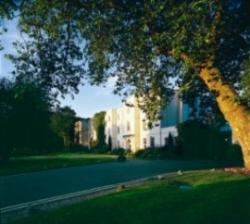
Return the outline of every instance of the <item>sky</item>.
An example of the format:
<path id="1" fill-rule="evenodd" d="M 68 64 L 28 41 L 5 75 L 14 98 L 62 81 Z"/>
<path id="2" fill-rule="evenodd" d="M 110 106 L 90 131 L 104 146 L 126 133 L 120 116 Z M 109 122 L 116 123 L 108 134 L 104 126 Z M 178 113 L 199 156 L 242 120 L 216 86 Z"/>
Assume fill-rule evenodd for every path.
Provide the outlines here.
<path id="1" fill-rule="evenodd" d="M 79 93 L 73 97 L 67 95 L 65 99 L 60 99 L 62 106 L 69 106 L 74 109 L 78 116 L 83 117 L 91 117 L 94 113 L 107 110 L 113 108 L 118 107 L 121 103 L 121 97 L 113 94 L 113 89 L 115 81 L 114 79 L 110 79 L 105 85 L 106 87 L 91 86 L 87 83 L 79 88 Z M 4 49 L 3 51 L 0 51 L 0 77 L 11 77 L 10 73 L 14 68 L 10 61 L 7 60 L 4 55 L 9 53 L 14 54 L 15 50 L 12 44 L 13 41 L 22 39 L 23 38 L 18 30 L 17 25 L 17 21 L 15 20 L 13 21 L 5 21 L 4 24 L 5 27 L 8 28 L 8 32 L 0 36 L 2 45 L 3 45 Z"/>

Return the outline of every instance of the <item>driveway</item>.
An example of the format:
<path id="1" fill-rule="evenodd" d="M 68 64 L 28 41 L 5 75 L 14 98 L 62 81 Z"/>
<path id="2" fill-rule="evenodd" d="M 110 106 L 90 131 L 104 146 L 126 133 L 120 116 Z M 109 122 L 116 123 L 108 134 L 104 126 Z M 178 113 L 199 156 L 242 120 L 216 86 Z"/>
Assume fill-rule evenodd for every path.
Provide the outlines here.
<path id="1" fill-rule="evenodd" d="M 188 170 L 209 168 L 218 167 L 215 163 L 206 161 L 173 161 L 151 160 L 137 160 L 133 159 L 123 163 L 116 162 L 93 165 L 59 169 L 37 172 L 25 174 L 0 177 L 0 197 L 1 203 L 0 207 L 4 207 L 21 203 L 50 197 L 63 194 L 84 190 L 131 180 L 159 174 L 181 170 Z"/>

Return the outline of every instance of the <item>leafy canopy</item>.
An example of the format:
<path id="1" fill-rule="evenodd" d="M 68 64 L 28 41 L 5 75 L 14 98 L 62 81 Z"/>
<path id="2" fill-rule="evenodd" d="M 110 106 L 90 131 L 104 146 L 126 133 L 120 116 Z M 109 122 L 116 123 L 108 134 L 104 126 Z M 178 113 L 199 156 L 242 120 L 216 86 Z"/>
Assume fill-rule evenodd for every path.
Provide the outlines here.
<path id="1" fill-rule="evenodd" d="M 24 78 L 31 77 L 36 79 L 53 89 L 63 93 L 77 89 L 79 82 L 84 78 L 94 84 L 99 84 L 106 81 L 111 77 L 117 77 L 116 92 L 122 94 L 134 93 L 144 98 L 141 106 L 147 112 L 149 119 L 155 119 L 161 107 L 177 85 L 189 101 L 199 92 L 203 102 L 215 105 L 198 75 L 199 68 L 212 64 L 221 70 L 224 81 L 232 85 L 242 96 L 249 96 L 249 63 L 245 62 L 249 60 L 250 34 L 250 0 L 118 0 L 97 0 L 93 1 L 79 0 L 34 0 L 30 1 L 23 1 L 23 5 L 20 9 L 20 28 L 30 37 L 25 46 L 17 43 L 18 55 L 11 57 L 16 66 L 17 75 Z M 244 97 L 244 103 L 249 104 L 249 97 Z"/>
<path id="2" fill-rule="evenodd" d="M 36 83 L 25 83 L 13 82 L 3 78 L 0 81 L 0 157 L 0 161 L 8 158 L 13 153 L 21 154 L 26 152 L 39 153 L 48 152 L 52 147 L 52 143 L 56 140 L 49 126 L 51 105 L 47 95 Z"/>

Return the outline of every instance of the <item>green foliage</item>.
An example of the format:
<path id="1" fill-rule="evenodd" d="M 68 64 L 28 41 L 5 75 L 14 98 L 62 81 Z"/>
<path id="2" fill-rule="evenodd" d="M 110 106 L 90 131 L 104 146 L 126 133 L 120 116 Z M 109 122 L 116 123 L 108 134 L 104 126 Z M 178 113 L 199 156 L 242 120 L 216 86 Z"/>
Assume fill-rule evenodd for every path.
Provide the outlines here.
<path id="1" fill-rule="evenodd" d="M 99 147 L 97 147 L 98 145 L 98 141 L 97 140 L 93 140 L 91 137 L 90 142 L 90 147 L 91 149 L 95 149 Z"/>
<path id="2" fill-rule="evenodd" d="M 113 145 L 112 140 L 111 136 L 108 136 L 108 150 L 111 151 L 112 149 L 112 143 Z"/>
<path id="3" fill-rule="evenodd" d="M 77 166 L 81 166 L 100 163 L 103 162 L 109 162 L 114 161 L 115 157 L 111 155 L 98 154 L 83 152 L 81 148 L 81 152 L 67 152 L 61 153 L 63 152 L 52 153 L 45 155 L 41 155 L 23 156 L 13 157 L 7 162 L 3 164 L 0 164 L 0 175 L 7 175 L 25 173 L 38 171 L 59 168 L 61 168 Z"/>
<path id="4" fill-rule="evenodd" d="M 184 123 L 179 125 L 178 130 L 178 136 L 175 141 L 175 144 L 172 143 L 171 137 L 169 144 L 165 147 L 152 149 L 150 148 L 140 150 L 135 152 L 134 156 L 138 158 L 153 159 L 179 159 L 190 160 L 196 159 L 215 160 L 224 161 L 228 162 L 233 165 L 243 165 L 242 154 L 240 148 L 240 146 L 231 144 L 231 132 L 222 132 L 218 126 L 206 125 L 195 120 L 193 121 L 188 121 Z"/>
<path id="5" fill-rule="evenodd" d="M 72 223 L 76 224 L 87 223 L 104 224 L 102 223 L 117 224 L 126 224 L 124 223 L 136 224 L 140 223 L 149 224 L 173 223 L 178 224 L 190 223 L 195 224 L 210 224 L 212 223 L 217 224 L 226 223 L 230 224 L 239 223 L 249 223 L 249 208 L 250 192 L 249 187 L 250 181 L 248 177 L 240 175 L 235 175 L 218 171 L 213 172 L 197 172 L 159 181 L 151 181 L 134 188 L 122 190 L 113 194 L 86 201 L 48 212 L 42 212 L 17 222 L 17 224 L 44 224 L 42 223 L 50 224 L 59 223 L 63 224 Z M 186 190 L 180 189 L 180 183 L 190 185 L 192 189 Z M 236 211 L 237 205 L 242 207 Z"/>
<path id="6" fill-rule="evenodd" d="M 239 165 L 243 164 L 243 161 L 241 149 L 239 145 L 230 145 L 226 151 L 225 158 L 225 160 L 233 164 Z"/>
<path id="7" fill-rule="evenodd" d="M 47 97 L 45 92 L 33 83 L 20 83 L 14 88 L 15 94 L 15 107 L 13 111 L 13 116 L 12 120 L 13 124 L 13 129 L 12 131 L 16 137 L 14 141 L 19 147 L 24 148 L 30 148 L 35 151 L 46 152 L 49 147 L 49 143 L 50 135 L 52 136 L 53 134 L 50 130 L 49 125 L 49 121 L 50 117 L 49 112 L 50 108 L 49 101 Z"/>
<path id="8" fill-rule="evenodd" d="M 5 0 L 0 2 L 0 36 L 7 31 L 7 28 L 3 26 L 4 20 L 7 19 L 12 19 L 15 11 L 18 7 L 17 1 L 13 0 Z M 1 37 L 0 39 L 0 51 L 4 49 L 3 48 L 1 41 Z"/>
<path id="9" fill-rule="evenodd" d="M 0 155 L 1 159 L 5 159 L 9 157 L 11 153 L 18 154 L 26 153 L 30 154 L 43 153 L 47 152 L 51 150 L 56 150 L 60 143 L 58 139 L 51 130 L 49 125 L 50 119 L 50 102 L 45 91 L 36 84 L 32 82 L 28 83 L 20 82 L 12 82 L 2 79 L 0 83 Z"/>
<path id="10" fill-rule="evenodd" d="M 76 115 L 74 111 L 70 107 L 66 106 L 61 108 L 60 107 L 56 109 L 56 110 L 51 116 L 51 127 L 54 132 L 57 135 L 63 140 L 64 147 L 68 147 L 73 144 L 74 140 L 74 124 L 76 120 Z"/>
<path id="11" fill-rule="evenodd" d="M 129 153 L 128 150 L 123 149 L 125 148 L 117 148 L 113 150 L 110 152 L 110 153 L 114 155 L 125 155 Z"/>
<path id="12" fill-rule="evenodd" d="M 0 83 L 0 161 L 2 160 L 6 160 L 9 156 L 11 152 L 13 145 L 13 141 L 11 140 L 12 122 L 12 116 L 14 104 L 14 102 L 12 84 L 7 80 L 2 79 Z"/>
<path id="13" fill-rule="evenodd" d="M 4 0 L 6 1 L 1 1 L 0 8 L 0 18 L 1 20 L 5 18 L 10 19 L 14 16 L 14 12 L 20 5 L 17 4 L 18 1 L 12 0 Z"/>
<path id="14" fill-rule="evenodd" d="M 117 158 L 117 161 L 120 162 L 125 162 L 126 161 L 126 157 L 124 153 L 120 154 L 119 154 Z"/>
<path id="15" fill-rule="evenodd" d="M 214 65 L 221 71 L 224 80 L 238 90 L 249 91 L 239 86 L 241 81 L 244 61 L 249 58 L 250 46 L 249 42 L 250 26 L 250 20 L 249 16 L 250 4 L 249 0 L 199 0 L 182 1 L 164 0 L 144 1 L 140 0 L 108 1 L 93 1 L 83 2 L 79 0 L 52 1 L 37 0 L 33 1 L 24 1 L 19 9 L 20 13 L 19 21 L 21 29 L 30 38 L 25 44 L 17 43 L 18 55 L 10 56 L 16 67 L 16 75 L 23 78 L 33 77 L 50 89 L 55 89 L 64 94 L 72 90 L 76 91 L 81 78 L 85 76 L 91 84 L 100 84 L 112 77 L 116 76 L 117 80 L 115 92 L 127 95 L 132 92 L 144 98 L 139 104 L 147 114 L 150 120 L 157 118 L 160 107 L 168 101 L 174 87 L 178 86 L 185 96 L 186 100 L 193 101 L 194 95 L 199 94 L 201 101 L 207 106 L 202 108 L 216 108 L 216 103 L 199 78 L 198 74 L 201 67 Z"/>
<path id="16" fill-rule="evenodd" d="M 250 51 L 250 0 L 192 0 L 188 1 L 164 0 L 155 0 L 151 1 L 141 0 L 128 0 L 88 1 L 74 0 L 54 1 L 34 0 L 32 1 L 21 1 L 19 23 L 20 28 L 28 38 L 24 43 L 16 42 L 17 55 L 8 55 L 15 65 L 14 73 L 18 80 L 27 81 L 33 80 L 45 88 L 47 92 L 55 97 L 59 92 L 63 95 L 69 92 L 77 92 L 79 84 L 84 77 L 92 84 L 102 84 L 112 77 L 117 77 L 115 92 L 126 96 L 131 93 L 143 99 L 138 103 L 147 115 L 150 121 L 157 119 L 162 106 L 168 102 L 174 89 L 178 86 L 185 101 L 194 106 L 194 100 L 199 94 L 201 112 L 220 114 L 218 107 L 213 95 L 218 96 L 219 90 L 209 92 L 199 76 L 201 69 L 215 67 L 222 77 L 215 76 L 215 80 L 219 79 L 240 94 L 239 99 L 242 104 L 249 105 L 249 65 L 245 65 L 249 59 Z M 212 148 L 213 140 L 204 146 L 189 148 L 198 157 L 202 156 L 202 152 L 206 153 L 209 158 L 221 158 L 224 150 L 214 154 L 213 149 L 224 148 L 224 143 L 217 136 L 217 131 L 209 130 L 212 134 L 207 136 L 205 129 L 200 131 L 201 137 L 205 142 L 206 136 L 211 140 L 216 138 L 216 143 Z M 184 131 L 183 137 L 189 134 Z M 109 148 L 113 142 L 109 141 Z"/>
<path id="17" fill-rule="evenodd" d="M 88 146 L 85 146 L 77 144 L 71 144 L 68 148 L 70 152 L 83 152 L 87 153 L 91 151 L 90 150 Z"/>
<path id="18" fill-rule="evenodd" d="M 169 132 L 167 143 L 167 147 L 171 148 L 170 149 L 174 147 L 174 139 L 173 135 Z"/>
<path id="19" fill-rule="evenodd" d="M 105 144 L 105 116 L 106 112 L 100 112 L 95 114 L 94 113 L 93 120 L 93 126 L 97 136 L 97 140 L 96 147 L 103 147 Z"/>
<path id="20" fill-rule="evenodd" d="M 165 147 L 161 147 L 163 148 L 155 148 L 153 149 L 149 148 L 136 151 L 134 155 L 136 158 L 151 159 L 184 159 L 184 158 L 176 153 L 175 148 L 168 149 Z"/>
<path id="21" fill-rule="evenodd" d="M 190 121 L 179 125 L 178 130 L 178 143 L 177 147 L 180 147 L 184 158 L 188 158 L 222 160 L 230 160 L 230 162 L 235 162 L 241 164 L 242 162 L 242 156 L 240 150 L 236 151 L 232 145 L 231 140 L 231 132 L 221 132 L 218 127 L 208 126 L 196 121 Z M 234 157 L 234 160 L 231 159 Z"/>

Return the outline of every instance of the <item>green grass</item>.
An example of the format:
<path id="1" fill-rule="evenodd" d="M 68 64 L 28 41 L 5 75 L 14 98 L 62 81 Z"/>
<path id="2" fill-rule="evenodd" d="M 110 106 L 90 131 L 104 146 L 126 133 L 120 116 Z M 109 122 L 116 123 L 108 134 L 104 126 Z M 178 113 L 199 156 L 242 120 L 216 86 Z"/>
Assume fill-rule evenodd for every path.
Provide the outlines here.
<path id="1" fill-rule="evenodd" d="M 100 154 L 84 153 L 57 153 L 53 154 L 46 155 L 21 157 L 12 158 L 6 163 L 0 165 L 0 175 L 4 175 L 17 174 L 36 171 L 46 170 L 50 169 L 77 166 L 86 165 L 104 162 L 109 162 L 114 160 L 117 157 L 113 155 Z"/>
<path id="2" fill-rule="evenodd" d="M 215 172 L 207 172 L 188 174 L 167 180 L 157 181 L 153 181 L 138 187 L 98 198 L 69 206 L 49 212 L 38 213 L 30 217 L 17 222 L 17 224 L 107 224 L 155 224 L 159 223 L 200 224 L 246 223 L 250 223 L 249 213 L 250 209 L 250 178 L 217 171 Z M 180 185 L 189 185 L 192 189 L 180 189 Z"/>

